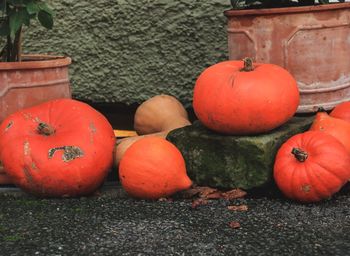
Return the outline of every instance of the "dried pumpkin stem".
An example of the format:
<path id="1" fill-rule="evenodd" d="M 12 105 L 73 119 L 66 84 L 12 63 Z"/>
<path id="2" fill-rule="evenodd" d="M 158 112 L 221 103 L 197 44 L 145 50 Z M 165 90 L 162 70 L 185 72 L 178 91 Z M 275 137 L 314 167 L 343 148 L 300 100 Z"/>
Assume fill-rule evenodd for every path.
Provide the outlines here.
<path id="1" fill-rule="evenodd" d="M 293 148 L 291 153 L 292 153 L 299 162 L 303 162 L 307 160 L 306 159 L 308 158 L 308 156 L 307 152 L 304 151 L 298 148 Z"/>
<path id="2" fill-rule="evenodd" d="M 248 57 L 247 57 L 243 59 L 243 62 L 244 66 L 240 71 L 246 72 L 250 72 L 254 70 L 253 63 L 253 59 Z"/>
<path id="3" fill-rule="evenodd" d="M 319 108 L 318 106 L 317 112 L 327 112 L 324 107 L 320 106 Z"/>
<path id="4" fill-rule="evenodd" d="M 46 123 L 42 122 L 41 121 L 38 125 L 37 129 L 38 133 L 45 136 L 49 136 L 55 133 L 55 129 L 53 127 Z"/>

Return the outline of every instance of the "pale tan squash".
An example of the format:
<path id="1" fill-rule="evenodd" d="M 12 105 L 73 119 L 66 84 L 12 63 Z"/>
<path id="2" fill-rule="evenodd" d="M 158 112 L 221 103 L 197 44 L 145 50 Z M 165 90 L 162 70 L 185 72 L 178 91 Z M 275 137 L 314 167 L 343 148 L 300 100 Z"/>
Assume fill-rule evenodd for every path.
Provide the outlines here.
<path id="1" fill-rule="evenodd" d="M 169 95 L 157 95 L 144 102 L 137 108 L 134 119 L 134 128 L 139 136 L 129 137 L 117 140 L 117 145 L 114 156 L 114 162 L 117 167 L 126 150 L 136 141 L 144 137 L 155 136 L 165 138 L 169 132 L 175 129 L 183 127 L 191 124 L 188 118 L 188 113 L 181 103 L 174 97 Z"/>
<path id="2" fill-rule="evenodd" d="M 169 131 L 178 128 L 186 126 L 191 124 L 188 118 L 188 114 L 186 110 L 181 103 L 175 97 L 168 95 L 157 95 L 142 103 L 137 109 L 134 118 L 134 128 L 136 132 L 140 135 L 155 133 L 165 131 Z"/>

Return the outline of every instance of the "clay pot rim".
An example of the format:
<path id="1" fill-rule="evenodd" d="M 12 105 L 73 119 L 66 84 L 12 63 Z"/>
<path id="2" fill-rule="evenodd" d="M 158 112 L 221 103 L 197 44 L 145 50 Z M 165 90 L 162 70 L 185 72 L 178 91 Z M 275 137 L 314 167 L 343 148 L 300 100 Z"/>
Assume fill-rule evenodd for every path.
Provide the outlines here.
<path id="1" fill-rule="evenodd" d="M 227 17 L 237 16 L 250 15 L 260 15 L 281 14 L 303 13 L 306 12 L 317 12 L 330 10 L 341 9 L 346 9 L 350 8 L 350 2 L 346 2 L 348 3 L 336 3 L 320 5 L 307 6 L 291 7 L 276 8 L 262 9 L 256 9 L 236 10 L 232 10 L 234 9 L 224 11 L 224 15 Z"/>
<path id="2" fill-rule="evenodd" d="M 43 54 L 29 54 L 25 55 L 22 55 L 22 59 L 24 59 L 20 62 L 0 62 L 0 70 L 15 70 L 46 68 L 60 67 L 67 66 L 71 64 L 71 58 L 64 56 L 47 55 Z"/>

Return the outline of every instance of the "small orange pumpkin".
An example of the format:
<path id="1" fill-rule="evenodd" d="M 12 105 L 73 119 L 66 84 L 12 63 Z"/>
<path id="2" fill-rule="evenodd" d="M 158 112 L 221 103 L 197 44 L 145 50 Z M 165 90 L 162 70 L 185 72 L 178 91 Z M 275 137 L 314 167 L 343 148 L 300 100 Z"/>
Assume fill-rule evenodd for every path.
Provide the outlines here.
<path id="1" fill-rule="evenodd" d="M 340 141 L 345 147 L 350 154 L 350 123 L 341 119 L 335 118 L 328 115 L 327 112 L 318 112 L 309 130 L 312 131 L 319 131 L 327 133 L 331 135 Z"/>
<path id="2" fill-rule="evenodd" d="M 119 176 L 122 186 L 128 194 L 134 197 L 142 199 L 157 199 L 169 196 L 179 191 L 189 188 L 192 183 L 186 173 L 185 162 L 181 153 L 173 144 L 162 138 L 156 137 L 144 137 L 131 145 L 126 151 L 119 165 Z"/>
<path id="3" fill-rule="evenodd" d="M 286 141 L 278 151 L 274 166 L 274 178 L 278 186 L 284 195 L 292 199 L 304 202 L 316 202 L 330 197 L 339 190 L 347 182 L 350 177 L 350 156 L 343 145 L 335 138 L 329 134 L 318 131 L 307 131 L 307 132 L 295 135 Z"/>
<path id="4" fill-rule="evenodd" d="M 336 118 L 337 118 L 350 122 L 350 101 L 349 101 L 338 104 L 332 111 L 331 110 L 330 116 Z"/>

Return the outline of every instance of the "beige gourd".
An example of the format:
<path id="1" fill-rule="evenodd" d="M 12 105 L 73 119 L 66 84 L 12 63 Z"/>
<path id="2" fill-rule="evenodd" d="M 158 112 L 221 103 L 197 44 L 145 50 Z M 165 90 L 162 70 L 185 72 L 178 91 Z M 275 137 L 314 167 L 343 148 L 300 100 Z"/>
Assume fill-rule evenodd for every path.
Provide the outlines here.
<path id="1" fill-rule="evenodd" d="M 157 95 L 143 102 L 137 109 L 134 118 L 134 128 L 139 136 L 135 136 L 117 140 L 117 146 L 115 152 L 115 157 L 114 162 L 117 167 L 126 150 L 136 141 L 144 137 L 157 136 L 157 137 L 166 138 L 167 134 L 172 130 L 186 126 L 191 124 L 188 118 L 188 113 L 181 103 L 173 96 L 161 94 L 163 95 Z"/>

